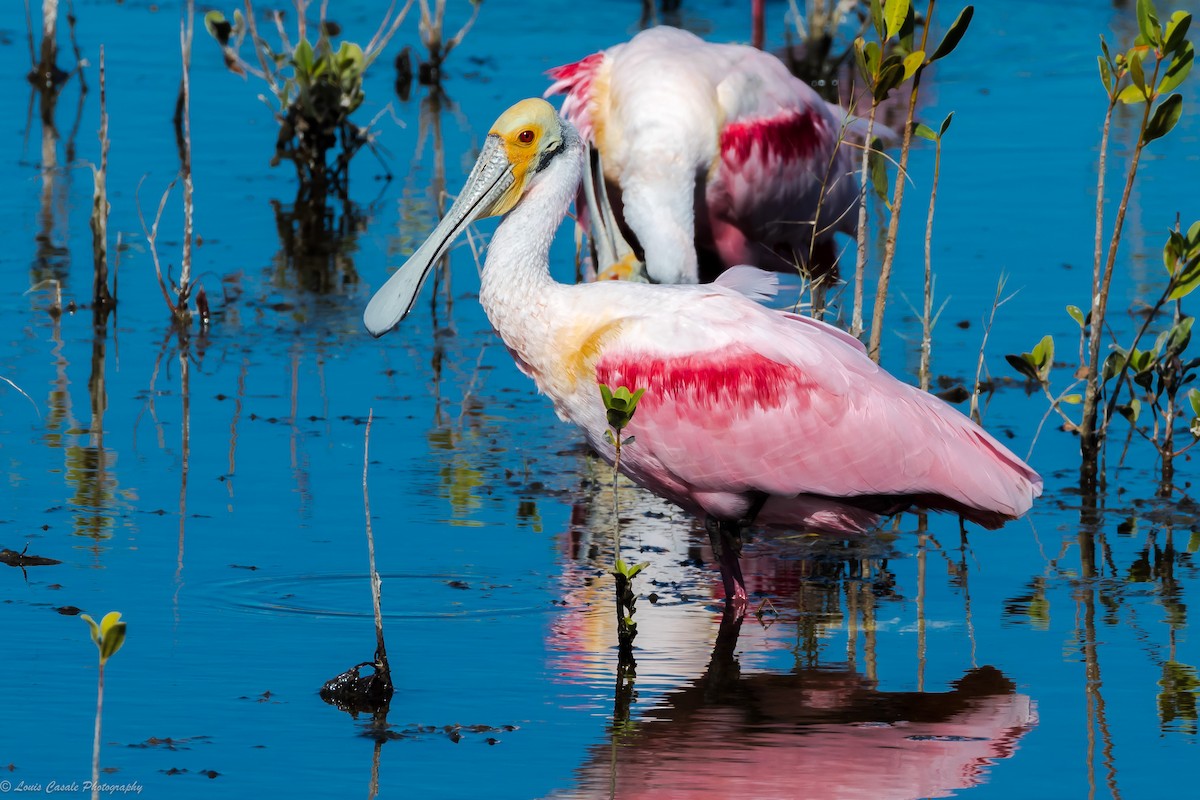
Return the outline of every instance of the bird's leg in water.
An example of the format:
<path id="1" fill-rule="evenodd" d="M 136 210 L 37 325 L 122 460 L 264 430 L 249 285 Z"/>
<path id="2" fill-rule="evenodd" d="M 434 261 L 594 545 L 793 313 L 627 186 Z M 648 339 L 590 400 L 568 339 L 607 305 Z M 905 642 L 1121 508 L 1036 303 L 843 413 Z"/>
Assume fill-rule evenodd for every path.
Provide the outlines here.
<path id="1" fill-rule="evenodd" d="M 744 580 L 740 566 L 740 556 L 743 544 L 742 535 L 743 531 L 750 526 L 767 499 L 766 494 L 756 495 L 746 514 L 740 520 L 728 521 L 708 517 L 705 522 L 712 548 L 720 566 L 725 591 L 726 603 L 732 606 L 739 616 L 745 611 L 748 601 Z"/>
<path id="2" fill-rule="evenodd" d="M 728 522 L 709 517 L 705 522 L 712 548 L 720 566 L 725 593 L 726 604 L 733 607 L 740 618 L 748 602 L 739 560 L 742 545 L 741 528 L 738 522 Z"/>

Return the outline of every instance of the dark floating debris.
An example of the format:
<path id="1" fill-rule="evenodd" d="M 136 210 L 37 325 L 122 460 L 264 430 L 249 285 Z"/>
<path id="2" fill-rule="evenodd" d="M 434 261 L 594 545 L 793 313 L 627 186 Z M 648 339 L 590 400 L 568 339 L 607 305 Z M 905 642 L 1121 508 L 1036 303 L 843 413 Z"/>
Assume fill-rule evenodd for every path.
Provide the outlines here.
<path id="1" fill-rule="evenodd" d="M 376 714 L 387 710 L 394 691 L 390 676 L 375 663 L 364 662 L 350 668 L 325 683 L 319 693 L 324 701 L 354 716 L 360 713 Z M 370 667 L 373 671 L 368 675 L 361 675 L 360 670 L 364 667 Z"/>
<path id="2" fill-rule="evenodd" d="M 176 768 L 174 767 L 166 770 L 161 770 L 162 773 L 166 775 L 176 775 L 189 774 L 190 770 L 183 768 Z M 220 775 L 220 773 L 214 770 L 198 770 L 194 774 L 208 777 L 210 779 L 214 779 Z"/>
<path id="3" fill-rule="evenodd" d="M 143 742 L 130 744 L 126 746 L 135 749 L 164 749 L 170 751 L 180 751 L 189 750 L 192 742 L 203 742 L 212 738 L 208 734 L 190 737 L 177 738 L 169 737 L 161 738 L 152 736 Z"/>
<path id="4" fill-rule="evenodd" d="M 27 555 L 28 544 L 20 553 L 7 548 L 0 549 L 0 562 L 13 567 L 21 567 L 44 566 L 62 564 L 60 560 L 32 555 Z"/>
<path id="5" fill-rule="evenodd" d="M 970 392 L 963 386 L 960 385 L 952 388 L 934 393 L 939 398 L 949 403 L 960 403 L 965 402 L 970 399 Z"/>

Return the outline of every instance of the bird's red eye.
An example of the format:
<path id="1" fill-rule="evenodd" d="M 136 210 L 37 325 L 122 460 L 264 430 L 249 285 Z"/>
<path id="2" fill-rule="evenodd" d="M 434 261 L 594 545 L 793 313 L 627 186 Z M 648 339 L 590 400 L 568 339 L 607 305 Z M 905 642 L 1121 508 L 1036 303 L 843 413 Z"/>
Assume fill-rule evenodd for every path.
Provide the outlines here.
<path id="1" fill-rule="evenodd" d="M 528 144 L 532 143 L 535 137 L 534 131 L 530 129 L 527 129 L 520 132 L 517 137 L 519 142 L 523 144 Z"/>

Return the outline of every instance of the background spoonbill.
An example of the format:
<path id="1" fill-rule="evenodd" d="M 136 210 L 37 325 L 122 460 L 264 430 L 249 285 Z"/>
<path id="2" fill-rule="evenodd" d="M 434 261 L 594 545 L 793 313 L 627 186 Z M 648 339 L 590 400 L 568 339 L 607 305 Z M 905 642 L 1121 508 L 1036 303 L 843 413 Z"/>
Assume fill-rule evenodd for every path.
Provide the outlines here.
<path id="1" fill-rule="evenodd" d="M 363 314 L 366 328 L 379 337 L 406 317 L 431 267 L 469 222 L 490 215 L 505 215 L 490 241 L 481 281 L 480 303 L 519 367 L 553 401 L 560 417 L 581 427 L 592 446 L 611 462 L 615 458 L 598 384 L 646 390 L 627 432 L 637 441 L 622 450 L 621 469 L 635 481 L 705 519 L 721 565 L 727 600 L 744 609 L 746 596 L 738 561 L 741 528 L 752 521 L 844 533 L 864 531 L 881 517 L 914 506 L 953 511 L 990 528 L 1023 514 L 1041 492 L 1041 478 L 998 441 L 945 402 L 893 378 L 867 357 L 860 342 L 840 330 L 810 318 L 766 308 L 724 285 L 653 285 L 611 281 L 565 286 L 552 280 L 548 263 L 550 244 L 580 182 L 585 148 L 574 128 L 545 101 L 534 98 L 514 104 L 493 125 L 467 183 L 445 217 L 413 255 L 374 295 Z"/>
<path id="2" fill-rule="evenodd" d="M 642 32 L 629 41 L 548 72 L 555 81 L 545 94 L 565 93 L 563 112 L 595 151 L 584 194 L 600 272 L 624 257 L 620 242 L 608 247 L 615 222 L 643 256 L 647 277 L 655 283 L 706 283 L 724 268 L 741 263 L 779 271 L 793 271 L 799 265 L 821 284 L 836 276 L 835 232 L 856 233 L 860 187 L 856 172 L 865 126 L 823 99 L 772 55 L 743 45 L 709 43 L 686 31 L 658 26 Z M 627 277 L 627 260 L 601 277 Z"/>

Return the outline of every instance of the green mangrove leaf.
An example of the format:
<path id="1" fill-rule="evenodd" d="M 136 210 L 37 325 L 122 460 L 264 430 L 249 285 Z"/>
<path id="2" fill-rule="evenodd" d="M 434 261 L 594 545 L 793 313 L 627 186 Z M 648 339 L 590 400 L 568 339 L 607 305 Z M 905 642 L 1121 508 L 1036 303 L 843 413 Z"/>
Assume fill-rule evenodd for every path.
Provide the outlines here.
<path id="1" fill-rule="evenodd" d="M 888 39 L 899 34 L 900 29 L 911 9 L 911 0 L 886 0 L 883 10 L 885 30 Z"/>
<path id="2" fill-rule="evenodd" d="M 302 40 L 295 48 L 292 57 L 292 62 L 296 71 L 297 79 L 302 81 L 301 75 L 306 78 L 310 76 L 314 67 L 314 52 L 310 43 L 306 40 Z"/>
<path id="3" fill-rule="evenodd" d="M 365 68 L 365 56 L 361 47 L 354 42 L 343 41 L 337 53 L 338 73 L 345 74 L 361 75 Z"/>
<path id="4" fill-rule="evenodd" d="M 958 45 L 966 31 L 972 19 L 974 10 L 973 6 L 967 5 L 959 14 L 948 30 L 930 58 L 930 62 L 936 61 L 952 52 Z"/>
<path id="5" fill-rule="evenodd" d="M 925 52 L 921 50 L 915 50 L 903 59 L 904 80 L 910 79 L 922 66 L 924 63 Z"/>
<path id="6" fill-rule="evenodd" d="M 1033 363 L 1037 370 L 1039 379 L 1045 381 L 1053 364 L 1054 348 L 1054 344 L 1052 336 L 1046 335 L 1034 348 L 1031 354 Z"/>
<path id="7" fill-rule="evenodd" d="M 1147 52 L 1143 50 L 1136 47 L 1128 51 L 1126 58 L 1130 77 L 1134 86 L 1138 87 L 1143 97 L 1148 97 L 1143 61 Z"/>
<path id="8" fill-rule="evenodd" d="M 936 141 L 938 134 L 931 128 L 923 123 L 914 123 L 913 130 L 914 135 L 930 141 Z"/>
<path id="9" fill-rule="evenodd" d="M 951 124 L 954 114 L 951 110 L 945 118 L 940 126 L 938 134 L 939 138 L 943 137 L 948 130 Z"/>
<path id="10" fill-rule="evenodd" d="M 889 56 L 889 60 L 896 57 L 896 63 L 888 64 L 885 60 L 885 65 L 881 67 L 878 81 L 873 88 L 873 98 L 878 103 L 886 99 L 890 92 L 902 83 L 904 79 L 904 70 L 902 62 L 896 56 Z"/>
<path id="11" fill-rule="evenodd" d="M 80 614 L 80 619 L 88 624 L 92 640 L 98 647 L 100 642 L 100 630 L 98 625 L 90 615 L 86 614 Z"/>
<path id="12" fill-rule="evenodd" d="M 1183 48 L 1171 61 L 1157 89 L 1157 93 L 1161 95 L 1172 91 L 1181 84 L 1190 72 L 1194 62 L 1195 54 L 1194 47 L 1191 42 L 1186 42 Z"/>
<path id="13" fill-rule="evenodd" d="M 868 64 L 865 51 L 866 43 L 862 36 L 854 38 L 853 47 L 855 58 L 860 74 L 868 85 L 872 83 L 873 73 Z"/>
<path id="14" fill-rule="evenodd" d="M 1187 246 L 1187 242 L 1182 233 L 1175 230 L 1170 230 L 1167 241 L 1163 250 L 1163 263 L 1169 276 L 1173 276 L 1179 265 L 1184 259 Z"/>
<path id="15" fill-rule="evenodd" d="M 1029 354 L 1016 355 L 1012 354 L 1006 354 L 1005 359 L 1016 371 L 1031 381 L 1039 381 L 1039 377 L 1037 369 L 1027 357 Z"/>
<path id="16" fill-rule="evenodd" d="M 1104 56 L 1097 56 L 1102 83 L 1107 93 L 1111 97 L 1115 86 L 1110 65 Z"/>
<path id="17" fill-rule="evenodd" d="M 1141 350 L 1134 348 L 1129 357 L 1130 368 L 1137 373 L 1141 374 L 1148 373 L 1154 364 L 1156 353 L 1152 350 Z"/>
<path id="18" fill-rule="evenodd" d="M 1106 382 L 1119 373 L 1126 365 L 1128 357 L 1124 351 L 1117 347 L 1107 356 L 1102 367 L 1101 378 L 1103 382 Z"/>
<path id="19" fill-rule="evenodd" d="M 1173 13 L 1166 26 L 1165 31 L 1163 49 L 1165 53 L 1173 53 L 1185 42 L 1185 38 L 1191 23 L 1191 15 L 1181 10 Z"/>
<path id="20" fill-rule="evenodd" d="M 232 30 L 232 26 L 220 11 L 213 10 L 206 13 L 204 17 L 204 23 L 206 31 L 223 46 L 227 46 Z"/>
<path id="21" fill-rule="evenodd" d="M 1200 283 L 1200 254 L 1197 254 L 1186 263 L 1172 279 L 1175 287 L 1170 294 L 1168 299 L 1177 300 L 1190 294 Z"/>
<path id="22" fill-rule="evenodd" d="M 126 623 L 120 621 L 120 612 L 113 611 L 106 614 L 98 625 L 90 615 L 84 614 L 79 615 L 89 626 L 91 637 L 98 647 L 101 666 L 123 646 L 126 633 Z"/>
<path id="23" fill-rule="evenodd" d="M 1118 101 L 1127 104 L 1132 104 L 1144 102 L 1148 99 L 1143 88 L 1135 83 L 1131 83 L 1123 88 L 1117 95 Z"/>
<path id="24" fill-rule="evenodd" d="M 1170 336 L 1171 332 L 1170 330 L 1165 330 L 1160 332 L 1156 339 L 1155 345 L 1152 352 L 1156 354 L 1161 353 Z"/>
<path id="25" fill-rule="evenodd" d="M 1152 0 L 1138 0 L 1136 7 L 1136 13 L 1140 36 L 1144 39 L 1145 43 L 1158 47 L 1162 39 L 1162 29 Z"/>
<path id="26" fill-rule="evenodd" d="M 1169 358 L 1183 353 L 1190 342 L 1190 335 L 1194 318 L 1189 316 L 1184 316 L 1166 332 L 1167 336 L 1163 352 L 1164 358 Z"/>
<path id="27" fill-rule="evenodd" d="M 1135 424 L 1140 414 L 1141 404 L 1137 398 L 1132 398 L 1128 404 L 1124 405 L 1118 405 L 1117 409 L 1119 413 L 1128 420 L 1131 424 Z"/>
<path id="28" fill-rule="evenodd" d="M 872 187 L 875 192 L 886 205 L 889 201 L 889 177 L 887 171 L 887 162 L 883 153 L 876 149 L 871 149 L 868 154 L 868 164 L 869 176 Z"/>
<path id="29" fill-rule="evenodd" d="M 1178 94 L 1172 94 L 1156 107 L 1146 128 L 1144 138 L 1147 143 L 1165 135 L 1173 128 L 1180 118 L 1182 110 L 1182 97 Z"/>
<path id="30" fill-rule="evenodd" d="M 870 0 L 869 10 L 872 24 L 876 32 L 877 38 L 882 41 L 886 38 L 885 33 L 884 20 L 881 0 Z"/>
<path id="31" fill-rule="evenodd" d="M 1067 305 L 1066 310 L 1069 316 L 1082 328 L 1085 326 L 1085 318 L 1081 309 L 1074 305 Z"/>
<path id="32" fill-rule="evenodd" d="M 874 42 L 870 42 L 865 45 L 865 54 L 870 72 L 868 76 L 873 84 L 877 80 L 881 67 L 881 62 L 883 58 L 882 49 L 878 43 Z"/>
<path id="33" fill-rule="evenodd" d="M 121 649 L 125 640 L 126 634 L 126 623 L 122 622 L 116 622 L 110 628 L 107 633 L 103 636 L 100 651 L 100 658 L 102 663 L 106 662 L 109 658 Z"/>
<path id="34" fill-rule="evenodd" d="M 903 19 L 898 32 L 898 46 L 904 52 L 911 52 L 915 49 L 914 44 L 915 23 L 916 19 L 915 11 L 910 4 L 909 8 Z"/>

